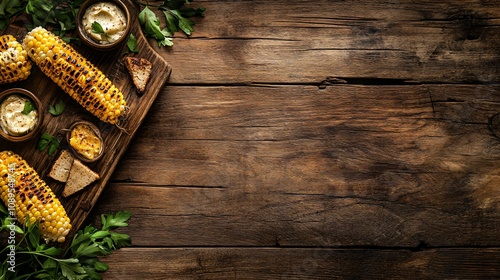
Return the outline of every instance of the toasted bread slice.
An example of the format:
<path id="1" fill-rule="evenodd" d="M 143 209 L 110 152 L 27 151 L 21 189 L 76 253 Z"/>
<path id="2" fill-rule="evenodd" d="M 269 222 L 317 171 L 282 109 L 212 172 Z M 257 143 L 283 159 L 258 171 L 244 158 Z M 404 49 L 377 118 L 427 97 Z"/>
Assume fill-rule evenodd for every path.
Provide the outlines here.
<path id="1" fill-rule="evenodd" d="M 66 150 L 63 150 L 60 154 L 58 158 L 52 167 L 49 174 L 50 177 L 61 182 L 66 182 L 68 178 L 72 164 L 73 164 L 74 159 L 70 152 Z"/>
<path id="2" fill-rule="evenodd" d="M 74 159 L 65 187 L 63 191 L 63 196 L 66 197 L 71 195 L 81 190 L 92 183 L 100 178 L 99 174 L 93 171 L 79 160 L 78 159 Z"/>
<path id="3" fill-rule="evenodd" d="M 143 94 L 145 90 L 151 74 L 152 66 L 151 62 L 144 58 L 140 58 L 128 56 L 124 58 L 125 64 L 132 78 L 133 82 L 136 87 L 139 94 Z"/>

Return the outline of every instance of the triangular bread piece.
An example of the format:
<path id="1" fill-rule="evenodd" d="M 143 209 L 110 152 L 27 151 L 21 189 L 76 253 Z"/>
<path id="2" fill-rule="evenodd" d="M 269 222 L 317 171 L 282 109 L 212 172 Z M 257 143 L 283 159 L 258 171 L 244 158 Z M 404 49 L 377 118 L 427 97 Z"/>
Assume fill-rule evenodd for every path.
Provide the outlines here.
<path id="1" fill-rule="evenodd" d="M 74 159 L 70 152 L 66 150 L 62 150 L 62 151 L 54 164 L 51 169 L 49 175 L 52 178 L 61 182 L 66 182 L 68 178 L 72 164 L 73 164 Z"/>
<path id="2" fill-rule="evenodd" d="M 133 82 L 136 87 L 139 94 L 143 94 L 145 90 L 150 77 L 151 72 L 152 68 L 152 65 L 150 61 L 144 58 L 141 58 L 128 56 L 124 58 L 125 64 L 132 78 Z"/>
<path id="3" fill-rule="evenodd" d="M 93 171 L 79 160 L 75 159 L 71 168 L 65 187 L 63 191 L 63 196 L 66 197 L 71 195 L 81 190 L 93 182 L 100 178 L 99 174 Z"/>

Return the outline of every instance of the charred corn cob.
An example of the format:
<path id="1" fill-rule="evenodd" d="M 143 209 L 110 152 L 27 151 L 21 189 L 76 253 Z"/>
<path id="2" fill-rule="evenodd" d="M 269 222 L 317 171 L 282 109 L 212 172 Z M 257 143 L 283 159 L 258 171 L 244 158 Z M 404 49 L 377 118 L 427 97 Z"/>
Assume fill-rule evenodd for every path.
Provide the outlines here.
<path id="1" fill-rule="evenodd" d="M 26 52 L 23 48 L 21 44 L 11 35 L 2 35 L 0 38 L 0 82 L 1 84 L 14 82 L 26 79 L 30 74 L 32 64 L 28 57 Z"/>
<path id="2" fill-rule="evenodd" d="M 33 61 L 38 65 L 40 69 L 82 106 L 101 120 L 108 123 L 115 124 L 121 115 L 125 114 L 126 104 L 122 93 L 100 70 L 68 44 L 52 33 L 41 27 L 37 27 L 28 33 L 23 41 L 23 46 Z"/>
<path id="3" fill-rule="evenodd" d="M 52 241 L 64 242 L 66 236 L 69 232 L 71 228 L 70 220 L 66 214 L 65 210 L 50 188 L 46 184 L 38 175 L 36 171 L 31 167 L 18 155 L 10 151 L 2 151 L 0 154 L 0 195 L 5 204 L 10 208 L 15 206 L 15 215 L 20 223 L 24 223 L 28 216 L 31 223 L 39 222 L 39 227 L 41 235 L 47 242 Z"/>

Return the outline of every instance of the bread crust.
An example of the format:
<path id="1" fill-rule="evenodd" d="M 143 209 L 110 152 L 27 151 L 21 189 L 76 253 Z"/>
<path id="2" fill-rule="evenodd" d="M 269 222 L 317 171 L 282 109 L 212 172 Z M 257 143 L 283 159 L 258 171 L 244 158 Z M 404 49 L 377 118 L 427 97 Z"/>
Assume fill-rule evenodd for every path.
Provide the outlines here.
<path id="1" fill-rule="evenodd" d="M 146 91 L 147 84 L 150 78 L 152 69 L 152 65 L 150 61 L 144 58 L 133 57 L 131 56 L 126 56 L 124 59 L 124 63 L 129 72 L 130 75 L 136 88 L 138 93 L 142 95 Z"/>

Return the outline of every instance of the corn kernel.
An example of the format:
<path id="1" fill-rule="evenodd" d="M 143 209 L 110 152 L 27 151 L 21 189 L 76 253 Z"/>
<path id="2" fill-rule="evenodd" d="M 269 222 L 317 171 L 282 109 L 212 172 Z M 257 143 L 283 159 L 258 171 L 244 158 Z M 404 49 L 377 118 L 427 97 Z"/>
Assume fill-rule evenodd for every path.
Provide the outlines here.
<path id="1" fill-rule="evenodd" d="M 27 52 L 23 48 L 21 44 L 11 35 L 4 35 L 0 37 L 0 84 L 9 83 L 18 81 L 26 79 L 29 75 L 31 70 L 32 65 L 31 61 L 27 59 Z"/>
<path id="2" fill-rule="evenodd" d="M 42 237 L 47 241 L 64 241 L 71 228 L 70 221 L 63 207 L 52 191 L 40 177 L 32 167 L 31 167 L 19 156 L 10 151 L 2 151 L 0 154 L 0 162 L 2 162 L 0 173 L 11 172 L 7 168 L 10 163 L 14 163 L 16 167 L 13 174 L 15 180 L 16 216 L 20 223 L 24 223 L 28 214 L 30 223 L 40 222 L 40 232 Z M 0 180 L 0 196 L 7 205 L 9 188 L 4 188 L 8 185 L 5 180 Z M 36 181 L 36 188 L 45 190 L 42 192 L 26 188 Z"/>
<path id="3" fill-rule="evenodd" d="M 125 110 L 120 110 L 118 115 L 113 106 L 126 106 L 126 102 L 121 92 L 99 69 L 86 59 L 68 44 L 64 42 L 58 37 L 49 31 L 41 27 L 37 27 L 28 33 L 23 42 L 23 45 L 31 59 L 34 60 L 41 70 L 81 105 L 91 113 L 103 121 L 108 123 L 115 124 L 118 118 L 124 115 Z M 59 77 L 59 71 L 65 73 L 64 78 Z M 106 112 L 112 110 L 112 115 Z"/>

